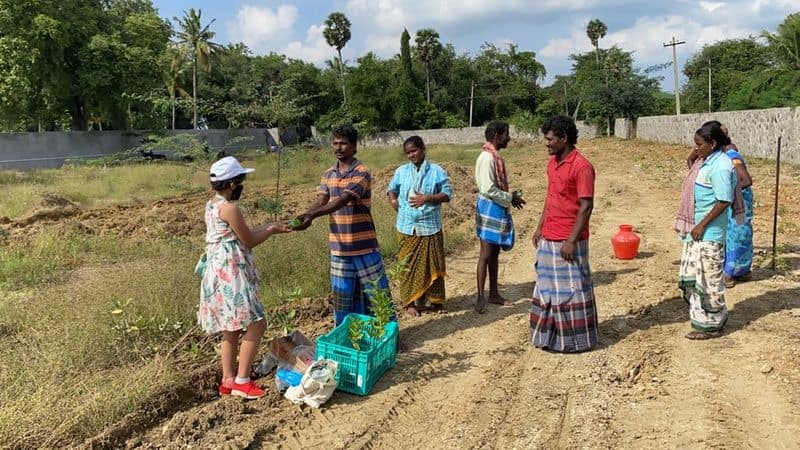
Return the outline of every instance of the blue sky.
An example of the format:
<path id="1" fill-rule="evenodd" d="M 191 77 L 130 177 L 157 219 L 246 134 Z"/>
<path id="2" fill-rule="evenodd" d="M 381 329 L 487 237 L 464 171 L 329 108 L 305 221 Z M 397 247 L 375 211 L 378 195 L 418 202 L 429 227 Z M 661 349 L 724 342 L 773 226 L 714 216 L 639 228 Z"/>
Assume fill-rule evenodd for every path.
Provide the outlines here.
<path id="1" fill-rule="evenodd" d="M 417 29 L 431 27 L 438 31 L 443 42 L 452 43 L 458 52 L 479 53 L 482 42 L 491 42 L 500 45 L 513 41 L 522 50 L 532 50 L 547 69 L 546 85 L 555 75 L 570 73 L 569 54 L 591 50 L 591 45 L 584 31 L 589 19 L 598 18 L 608 25 L 608 35 L 599 42 L 602 48 L 615 44 L 634 53 L 636 66 L 643 67 L 671 61 L 671 49 L 661 46 L 674 36 L 687 42 L 677 48 L 680 68 L 690 56 L 704 45 L 725 39 L 756 35 L 763 29 L 773 30 L 789 13 L 800 11 L 800 0 L 662 1 L 588 0 L 506 0 L 495 2 L 480 0 L 342 0 L 326 1 L 302 0 L 231 0 L 223 2 L 208 0 L 153 0 L 161 16 L 171 19 L 189 8 L 202 9 L 204 22 L 216 19 L 212 27 L 219 43 L 244 42 L 256 55 L 272 51 L 319 64 L 335 55 L 322 36 L 322 23 L 332 11 L 343 11 L 352 22 L 352 39 L 343 50 L 343 59 L 353 61 L 368 51 L 373 51 L 384 58 L 399 53 L 399 37 L 404 27 L 413 34 Z M 673 91 L 672 70 L 668 69 L 663 74 L 662 88 Z"/>

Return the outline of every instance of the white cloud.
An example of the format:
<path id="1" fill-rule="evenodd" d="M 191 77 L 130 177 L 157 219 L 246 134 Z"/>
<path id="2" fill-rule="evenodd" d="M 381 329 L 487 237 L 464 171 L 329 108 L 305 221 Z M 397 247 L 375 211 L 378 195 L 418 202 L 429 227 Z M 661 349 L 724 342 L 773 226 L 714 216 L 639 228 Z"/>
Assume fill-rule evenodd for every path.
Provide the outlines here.
<path id="1" fill-rule="evenodd" d="M 327 44 L 323 35 L 324 26 L 320 24 L 318 25 L 311 25 L 307 30 L 305 42 L 293 41 L 287 44 L 282 53 L 288 57 L 296 59 L 300 59 L 317 64 L 322 64 L 325 60 L 333 58 L 335 50 Z"/>
<path id="2" fill-rule="evenodd" d="M 599 3 L 601 0 L 541 0 L 534 5 L 530 0 L 505 0 L 500 8 L 497 3 L 480 0 L 348 0 L 344 8 L 345 14 L 350 18 L 354 29 L 353 36 L 358 42 L 349 46 L 365 51 L 373 51 L 383 57 L 391 56 L 399 51 L 399 37 L 405 27 L 413 35 L 417 29 L 432 27 L 441 33 L 443 41 L 448 42 L 447 35 L 454 34 L 462 35 L 477 34 L 485 35 L 494 29 L 499 33 L 506 34 L 504 22 L 510 19 L 526 18 L 533 22 L 554 11 L 565 12 L 584 10 Z M 484 40 L 495 41 L 507 39 L 488 36 Z"/>
<path id="3" fill-rule="evenodd" d="M 685 61 L 687 55 L 693 54 L 704 46 L 725 39 L 745 37 L 757 31 L 741 26 L 731 26 L 727 24 L 702 23 L 686 16 L 669 15 L 665 16 L 639 18 L 631 27 L 608 33 L 600 42 L 600 48 L 607 48 L 616 45 L 627 51 L 634 51 L 634 57 L 637 65 L 646 66 L 671 60 L 671 49 L 663 46 L 674 36 L 678 41 L 686 41 L 685 45 L 678 45 L 679 61 Z M 565 60 L 570 54 L 585 52 L 592 49 L 591 43 L 585 34 L 585 20 L 583 24 L 572 26 L 569 37 L 551 39 L 537 54 L 545 63 Z"/>
<path id="4" fill-rule="evenodd" d="M 293 5 L 281 5 L 274 9 L 248 5 L 243 5 L 237 12 L 235 21 L 228 24 L 228 31 L 233 42 L 241 41 L 254 51 L 259 52 L 277 48 L 288 41 L 290 36 L 294 29 L 294 25 L 298 17 L 298 9 Z"/>
<path id="5" fill-rule="evenodd" d="M 700 1 L 699 4 L 701 8 L 705 11 L 710 12 L 712 12 L 716 10 L 725 5 L 725 3 L 720 2 L 716 2 Z"/>
<path id="6" fill-rule="evenodd" d="M 499 8 L 497 3 L 483 0 L 440 0 L 436 1 L 422 0 L 348 0 L 345 9 L 349 15 L 356 15 L 372 19 L 375 24 L 381 27 L 400 28 L 418 25 L 427 26 L 439 26 L 451 24 L 461 24 L 478 20 L 483 21 L 493 18 L 508 18 L 520 15 L 533 17 L 556 10 L 565 12 L 583 10 L 600 3 L 600 0 L 541 0 L 535 3 L 525 0 L 505 0 Z"/>
<path id="7" fill-rule="evenodd" d="M 372 51 L 381 56 L 388 57 L 400 52 L 400 38 L 402 33 L 402 29 L 395 34 L 367 34 L 364 39 L 365 45 L 365 51 Z M 411 45 L 413 45 L 413 34 L 411 40 Z"/>

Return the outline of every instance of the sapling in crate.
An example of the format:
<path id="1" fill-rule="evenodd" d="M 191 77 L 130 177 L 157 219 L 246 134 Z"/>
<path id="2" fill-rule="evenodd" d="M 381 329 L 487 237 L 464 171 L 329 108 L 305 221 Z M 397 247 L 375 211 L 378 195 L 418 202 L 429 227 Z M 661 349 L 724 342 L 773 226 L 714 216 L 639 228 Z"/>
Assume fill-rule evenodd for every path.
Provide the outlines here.
<path id="1" fill-rule="evenodd" d="M 360 351 L 360 342 L 364 335 L 364 325 L 363 321 L 355 317 L 351 317 L 349 324 L 348 331 L 350 341 L 352 346 L 355 350 Z"/>
<path id="2" fill-rule="evenodd" d="M 380 277 L 369 282 L 370 286 L 367 290 L 371 295 L 370 303 L 374 317 L 371 322 L 371 326 L 368 330 L 368 334 L 373 338 L 378 339 L 382 338 L 385 332 L 385 326 L 389 323 L 395 312 L 392 296 L 389 290 L 379 286 Z"/>

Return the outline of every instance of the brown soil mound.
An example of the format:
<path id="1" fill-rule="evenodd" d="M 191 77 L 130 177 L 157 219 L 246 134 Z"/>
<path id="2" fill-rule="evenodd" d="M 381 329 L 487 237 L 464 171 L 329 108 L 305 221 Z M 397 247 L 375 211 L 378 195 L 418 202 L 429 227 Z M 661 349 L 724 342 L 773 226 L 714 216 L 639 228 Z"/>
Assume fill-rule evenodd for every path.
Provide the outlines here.
<path id="1" fill-rule="evenodd" d="M 11 222 L 13 226 L 24 227 L 42 221 L 56 221 L 76 215 L 80 211 L 77 205 L 65 198 L 52 193 L 45 193 L 39 206 L 26 216 L 15 222 Z"/>

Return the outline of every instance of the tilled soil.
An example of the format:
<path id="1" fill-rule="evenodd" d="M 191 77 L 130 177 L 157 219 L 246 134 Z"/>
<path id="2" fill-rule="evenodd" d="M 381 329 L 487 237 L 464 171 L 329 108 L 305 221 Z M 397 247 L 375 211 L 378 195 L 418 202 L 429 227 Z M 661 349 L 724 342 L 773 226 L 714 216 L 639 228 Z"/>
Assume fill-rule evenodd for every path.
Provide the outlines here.
<path id="1" fill-rule="evenodd" d="M 800 240 L 795 234 L 782 233 L 784 272 L 776 273 L 767 267 L 766 252 L 770 239 L 774 169 L 766 162 L 750 161 L 757 196 L 754 279 L 727 291 L 730 321 L 722 338 L 699 342 L 683 338 L 689 330 L 687 307 L 678 295 L 676 278 L 681 246 L 672 229 L 687 149 L 673 146 L 594 139 L 581 148 L 597 169 L 595 208 L 591 222 L 591 261 L 600 316 L 601 346 L 583 354 L 553 354 L 530 347 L 527 311 L 535 279 L 530 236 L 539 218 L 546 184 L 544 149 L 538 147 L 509 170 L 512 189 L 523 188 L 529 204 L 514 215 L 519 238 L 514 249 L 501 255 L 501 286 L 503 295 L 515 302 L 513 308 L 490 307 L 485 315 L 474 314 L 476 243 L 448 258 L 448 314 L 401 318 L 401 332 L 408 350 L 398 355 L 397 366 L 381 379 L 369 396 L 359 397 L 339 392 L 319 410 L 291 405 L 275 392 L 269 377 L 260 381 L 271 390 L 265 398 L 250 402 L 204 394 L 180 407 L 123 434 L 126 440 L 96 438 L 86 444 L 152 448 L 568 448 L 580 447 L 693 448 L 798 448 L 800 425 L 800 293 L 795 252 Z M 613 259 L 609 241 L 621 223 L 631 223 L 642 238 L 639 257 L 629 262 Z M 793 200 L 800 192 L 796 168 L 789 168 L 784 175 L 782 220 L 789 224 L 800 217 L 800 207 Z M 459 217 L 471 217 L 470 202 L 456 204 Z M 192 196 L 140 208 L 181 204 Z M 471 174 L 471 168 L 461 168 L 463 177 Z"/>

